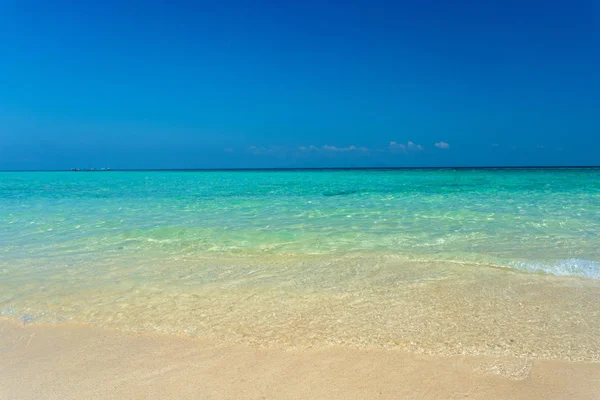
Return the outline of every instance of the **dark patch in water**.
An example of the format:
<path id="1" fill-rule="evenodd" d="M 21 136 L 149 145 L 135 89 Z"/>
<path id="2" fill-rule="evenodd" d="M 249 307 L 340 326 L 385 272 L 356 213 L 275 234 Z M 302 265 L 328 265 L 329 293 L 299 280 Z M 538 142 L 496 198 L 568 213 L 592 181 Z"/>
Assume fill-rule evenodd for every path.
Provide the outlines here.
<path id="1" fill-rule="evenodd" d="M 346 191 L 328 192 L 324 192 L 323 195 L 327 197 L 336 196 L 342 196 L 354 194 L 358 192 L 357 190 L 348 190 L 350 191 Z"/>

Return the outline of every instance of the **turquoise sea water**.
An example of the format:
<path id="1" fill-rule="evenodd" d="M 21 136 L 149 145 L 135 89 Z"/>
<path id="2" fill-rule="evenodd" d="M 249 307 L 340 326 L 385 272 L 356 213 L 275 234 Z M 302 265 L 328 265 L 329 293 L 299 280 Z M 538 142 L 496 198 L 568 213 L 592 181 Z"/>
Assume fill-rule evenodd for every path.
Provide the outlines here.
<path id="1" fill-rule="evenodd" d="M 180 172 L 0 172 L 0 312 L 31 322 L 77 321 L 125 328 L 180 332 L 262 344 L 339 344 L 357 346 L 396 346 L 426 352 L 470 353 L 527 351 L 546 357 L 566 357 L 556 335 L 569 324 L 585 324 L 587 330 L 572 332 L 579 344 L 570 343 L 573 358 L 597 357 L 600 318 L 591 306 L 599 307 L 600 251 L 600 169 L 498 169 L 441 170 L 214 171 Z M 491 316 L 522 331 L 521 345 L 533 332 L 524 319 L 546 318 L 545 331 L 556 329 L 554 340 L 536 348 L 535 339 L 520 351 L 493 325 Z M 527 300 L 538 308 L 527 316 L 512 308 Z M 484 341 L 507 344 L 499 349 L 482 348 Z M 463 327 L 448 322 L 467 313 Z M 468 321 L 479 308 L 489 313 Z M 543 294 L 555 304 L 545 310 Z M 476 333 L 484 339 L 458 340 Z M 597 353 L 590 354 L 585 344 L 597 346 Z M 449 336 L 440 349 L 440 335 Z"/>

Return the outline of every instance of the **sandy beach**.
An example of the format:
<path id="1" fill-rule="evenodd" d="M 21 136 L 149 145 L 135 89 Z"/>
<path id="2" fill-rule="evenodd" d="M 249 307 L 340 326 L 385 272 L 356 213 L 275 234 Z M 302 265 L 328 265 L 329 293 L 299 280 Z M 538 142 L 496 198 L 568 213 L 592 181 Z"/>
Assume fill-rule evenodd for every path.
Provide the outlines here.
<path id="1" fill-rule="evenodd" d="M 112 172 L 108 174 L 81 174 L 41 172 L 5 173 L 0 182 L 0 298 L 0 399 L 528 399 L 600 399 L 600 261 L 598 251 L 600 170 L 539 170 L 292 171 L 200 172 Z"/>
<path id="2" fill-rule="evenodd" d="M 128 333 L 81 325 L 66 324 L 25 326 L 6 319 L 0 322 L 0 399 L 102 399 L 121 398 L 170 399 L 474 399 L 600 399 L 600 364 L 487 357 L 446 357 L 420 356 L 392 350 L 367 350 L 336 348 L 295 351 L 234 345 L 179 336 Z"/>
<path id="3" fill-rule="evenodd" d="M 0 162 L 0 400 L 198 400 L 393 400 L 600 400 L 600 5 L 600 0 L 567 2 L 255 1 L 202 1 L 3 1 L 0 12 Z"/>

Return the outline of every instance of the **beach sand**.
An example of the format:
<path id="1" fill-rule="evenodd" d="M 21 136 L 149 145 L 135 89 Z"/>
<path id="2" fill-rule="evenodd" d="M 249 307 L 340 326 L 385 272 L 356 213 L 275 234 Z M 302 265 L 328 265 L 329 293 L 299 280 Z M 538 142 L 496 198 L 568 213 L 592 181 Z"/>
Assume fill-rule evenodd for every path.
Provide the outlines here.
<path id="1" fill-rule="evenodd" d="M 592 363 L 517 359 L 511 358 L 461 356 L 456 357 L 422 356 L 395 350 L 367 350 L 343 348 L 292 350 L 254 347 L 180 336 L 132 333 L 66 323 L 54 325 L 23 325 L 7 319 L 0 321 L 0 399 L 7 399 L 324 399 L 600 399 L 600 364 Z"/>

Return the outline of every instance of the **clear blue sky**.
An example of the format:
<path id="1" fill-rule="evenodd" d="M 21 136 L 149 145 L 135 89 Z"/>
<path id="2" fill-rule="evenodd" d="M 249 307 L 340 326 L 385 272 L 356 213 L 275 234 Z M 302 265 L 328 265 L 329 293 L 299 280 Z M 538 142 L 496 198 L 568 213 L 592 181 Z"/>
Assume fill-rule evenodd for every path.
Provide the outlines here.
<path id="1" fill-rule="evenodd" d="M 58 169 L 74 167 L 161 168 L 372 166 L 562 165 L 600 165 L 600 1 L 594 0 L 517 1 L 513 0 L 356 2 L 294 1 L 129 2 L 125 1 L 7 1 L 0 2 L 0 169 Z"/>

